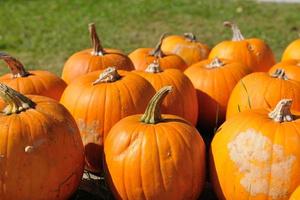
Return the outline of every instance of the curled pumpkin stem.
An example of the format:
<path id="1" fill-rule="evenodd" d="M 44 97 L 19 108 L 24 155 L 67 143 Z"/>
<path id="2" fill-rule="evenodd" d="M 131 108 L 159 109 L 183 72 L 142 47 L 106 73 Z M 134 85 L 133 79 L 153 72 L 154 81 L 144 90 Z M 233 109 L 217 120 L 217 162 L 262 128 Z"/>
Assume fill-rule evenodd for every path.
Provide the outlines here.
<path id="1" fill-rule="evenodd" d="M 206 68 L 210 68 L 210 69 L 214 68 L 218 68 L 223 66 L 226 64 L 222 62 L 219 58 L 215 57 L 207 66 L 206 64 Z"/>
<path id="2" fill-rule="evenodd" d="M 120 79 L 121 77 L 118 73 L 116 68 L 114 67 L 109 67 L 107 68 L 100 74 L 98 79 L 92 83 L 94 84 L 92 85 L 95 85 L 99 83 L 103 83 L 114 82 Z"/>
<path id="3" fill-rule="evenodd" d="M 291 112 L 292 99 L 283 99 L 279 101 L 279 102 L 276 106 L 274 110 L 269 113 L 268 116 L 276 122 L 282 123 L 280 122 L 286 122 L 293 121 L 293 116 Z"/>
<path id="4" fill-rule="evenodd" d="M 165 37 L 166 37 L 166 33 L 163 33 L 160 38 L 160 39 L 155 48 L 151 51 L 149 53 L 150 56 L 153 56 L 157 58 L 162 58 L 164 55 L 161 49 L 162 43 Z"/>
<path id="5" fill-rule="evenodd" d="M 184 32 L 184 36 L 188 41 L 192 42 L 196 42 L 197 41 L 196 37 L 193 33 L 189 32 L 185 33 Z"/>
<path id="6" fill-rule="evenodd" d="M 105 54 L 105 51 L 101 44 L 101 42 L 96 31 L 96 28 L 94 23 L 90 23 L 89 26 L 90 37 L 91 39 L 93 50 L 92 54 L 97 56 L 101 56 Z"/>
<path id="7" fill-rule="evenodd" d="M 232 29 L 233 34 L 232 41 L 240 41 L 244 40 L 244 38 L 238 26 L 234 23 L 229 21 L 225 21 L 224 23 L 223 21 L 223 25 L 226 27 L 228 27 Z"/>
<path id="8" fill-rule="evenodd" d="M 23 64 L 18 60 L 10 55 L 4 52 L 0 52 L 0 59 L 3 59 L 6 63 L 10 69 L 12 74 L 13 78 L 21 77 L 25 77 L 31 74 L 25 70 L 25 69 Z"/>
<path id="9" fill-rule="evenodd" d="M 151 73 L 159 73 L 163 71 L 160 66 L 158 59 L 156 59 L 151 63 L 149 64 L 145 71 Z"/>
<path id="10" fill-rule="evenodd" d="M 274 78 L 279 78 L 284 80 L 288 80 L 288 78 L 286 74 L 285 75 L 285 70 L 280 68 L 277 68 L 279 69 L 275 69 L 277 70 L 270 76 Z"/>

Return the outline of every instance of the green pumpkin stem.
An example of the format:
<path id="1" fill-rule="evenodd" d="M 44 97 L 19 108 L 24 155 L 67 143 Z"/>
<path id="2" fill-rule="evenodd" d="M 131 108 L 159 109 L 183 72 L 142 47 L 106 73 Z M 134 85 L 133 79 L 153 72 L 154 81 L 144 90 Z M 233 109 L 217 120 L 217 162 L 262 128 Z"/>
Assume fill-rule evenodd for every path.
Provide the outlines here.
<path id="1" fill-rule="evenodd" d="M 162 58 L 164 55 L 161 49 L 162 43 L 165 37 L 166 37 L 166 33 L 163 33 L 160 38 L 160 39 L 155 48 L 151 51 L 149 53 L 150 56 L 153 56 L 157 58 Z"/>
<path id="2" fill-rule="evenodd" d="M 228 27 L 232 29 L 233 34 L 232 41 L 240 41 L 244 40 L 244 38 L 238 26 L 234 23 L 229 21 L 226 21 L 222 24 L 226 27 Z"/>
<path id="3" fill-rule="evenodd" d="M 184 33 L 184 37 L 189 41 L 192 42 L 196 42 L 197 41 L 196 37 L 193 33 L 189 32 L 188 33 Z"/>
<path id="4" fill-rule="evenodd" d="M 100 74 L 98 79 L 93 82 L 93 85 L 95 85 L 99 83 L 105 83 L 114 82 L 120 79 L 121 77 L 118 72 L 116 68 L 114 67 L 109 67 L 107 68 Z"/>
<path id="5" fill-rule="evenodd" d="M 89 29 L 91 41 L 92 42 L 93 50 L 92 55 L 101 56 L 105 54 L 105 51 L 101 44 L 101 42 L 96 31 L 96 27 L 94 23 L 90 23 L 89 25 Z"/>
<path id="6" fill-rule="evenodd" d="M 0 84 L 0 96 L 7 105 L 2 112 L 6 115 L 8 115 L 21 112 L 31 108 L 34 108 L 36 104 L 27 97 L 9 87 L 1 83 Z"/>
<path id="7" fill-rule="evenodd" d="M 154 73 L 159 73 L 163 71 L 160 66 L 158 59 L 156 59 L 151 63 L 149 64 L 145 71 L 145 72 Z"/>
<path id="8" fill-rule="evenodd" d="M 0 52 L 0 59 L 3 59 L 6 63 L 10 69 L 12 74 L 13 78 L 21 77 L 25 77 L 29 75 L 29 73 L 25 70 L 24 66 L 20 61 L 8 54 L 4 52 Z"/>
<path id="9" fill-rule="evenodd" d="M 217 68 L 221 67 L 225 65 L 218 57 L 216 57 L 213 59 L 212 60 L 207 66 L 206 64 L 206 68 L 213 69 L 213 68 Z"/>
<path id="10" fill-rule="evenodd" d="M 278 123 L 284 122 L 288 122 L 293 121 L 293 116 L 291 112 L 292 99 L 283 99 L 279 101 L 279 102 L 276 106 L 273 111 L 272 111 L 268 114 L 269 118 L 273 119 L 276 122 L 280 122 Z"/>
<path id="11" fill-rule="evenodd" d="M 279 78 L 284 80 L 288 80 L 288 78 L 286 74 L 285 75 L 285 70 L 280 68 L 276 69 L 276 70 L 272 75 L 271 73 L 271 77 L 275 78 Z"/>
<path id="12" fill-rule="evenodd" d="M 140 120 L 141 120 L 141 122 L 148 124 L 154 124 L 158 123 L 162 121 L 161 108 L 160 108 L 163 101 L 167 94 L 172 91 L 172 86 L 166 86 L 162 88 L 161 88 L 152 98 L 148 104 L 148 105 L 145 112 L 142 116 Z"/>

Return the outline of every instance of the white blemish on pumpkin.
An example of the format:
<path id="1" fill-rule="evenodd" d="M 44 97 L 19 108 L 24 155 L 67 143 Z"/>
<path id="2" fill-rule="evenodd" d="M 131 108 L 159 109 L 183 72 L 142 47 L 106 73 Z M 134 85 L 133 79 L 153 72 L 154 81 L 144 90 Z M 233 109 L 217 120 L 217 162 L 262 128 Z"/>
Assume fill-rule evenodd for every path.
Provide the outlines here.
<path id="1" fill-rule="evenodd" d="M 238 168 L 240 173 L 244 174 L 243 178 L 240 181 L 241 185 L 249 192 L 251 196 L 262 194 L 268 195 L 272 197 L 272 199 L 276 199 L 288 196 L 290 178 L 291 172 L 291 168 L 296 159 L 295 155 L 286 155 L 282 146 L 277 144 L 272 144 L 271 140 L 259 132 L 252 129 L 249 129 L 244 132 L 239 133 L 227 146 L 230 157 L 234 162 Z"/>
<path id="2" fill-rule="evenodd" d="M 100 128 L 100 124 L 99 121 L 95 120 L 88 123 L 87 123 L 82 119 L 78 119 L 77 121 L 78 127 L 82 136 L 83 142 L 84 144 L 88 144 L 90 142 L 96 143 L 94 142 L 97 141 L 100 143 L 98 144 L 102 143 L 102 139 L 100 136 L 100 132 L 101 132 Z"/>
<path id="3" fill-rule="evenodd" d="M 4 159 L 6 157 L 4 155 L 0 154 L 0 160 Z"/>
<path id="4" fill-rule="evenodd" d="M 32 153 L 34 150 L 34 146 L 26 146 L 24 150 L 26 153 Z"/>

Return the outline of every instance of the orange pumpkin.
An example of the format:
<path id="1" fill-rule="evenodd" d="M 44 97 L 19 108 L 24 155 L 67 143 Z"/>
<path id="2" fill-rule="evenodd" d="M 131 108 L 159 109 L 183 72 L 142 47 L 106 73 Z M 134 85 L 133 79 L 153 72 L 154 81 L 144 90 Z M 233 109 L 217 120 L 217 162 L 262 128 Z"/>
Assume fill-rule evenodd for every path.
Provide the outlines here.
<path id="1" fill-rule="evenodd" d="M 155 48 L 141 48 L 134 50 L 131 54 L 130 52 L 129 57 L 132 61 L 136 70 L 140 71 L 144 71 L 154 60 L 158 60 L 159 63 L 162 69 L 164 69 L 175 68 L 180 70 L 183 71 L 187 68 L 187 65 L 184 60 L 180 57 L 174 54 L 165 54 L 161 49 L 162 41 L 164 40 L 165 34 L 163 34 L 160 39 L 159 43 L 157 44 Z"/>
<path id="2" fill-rule="evenodd" d="M 60 104 L 56 101 L 47 97 L 30 95 L 25 96 L 1 83 L 0 84 L 0 97 L 4 100 L 7 105 L 1 104 L 0 109 L 4 111 L 0 113 L 0 192 L 1 200 L 15 200 L 19 199 L 34 200 L 64 200 L 69 198 L 77 190 L 83 173 L 84 163 L 84 151 L 78 128 L 75 121 L 67 110 Z"/>
<path id="3" fill-rule="evenodd" d="M 227 109 L 226 118 L 228 119 L 234 115 L 240 112 L 248 109 L 263 108 L 273 108 L 277 103 L 281 99 L 285 98 L 289 98 L 293 99 L 293 109 L 300 111 L 300 83 L 296 81 L 290 80 L 283 69 L 277 69 L 277 71 L 271 75 L 267 73 L 261 72 L 253 73 L 246 76 L 240 80 L 233 90 L 229 99 Z"/>
<path id="4" fill-rule="evenodd" d="M 163 52 L 170 54 L 175 54 L 179 56 L 184 59 L 188 66 L 205 59 L 207 58 L 210 50 L 208 46 L 198 41 L 193 33 L 184 33 L 184 35 L 183 36 L 179 35 L 172 35 L 167 37 L 163 40 L 161 48 Z"/>
<path id="5" fill-rule="evenodd" d="M 121 119 L 132 114 L 142 113 L 146 107 L 149 100 L 155 91 L 149 82 L 134 73 L 120 70 L 117 71 L 115 68 L 109 67 L 101 73 L 98 71 L 92 72 L 79 78 L 70 84 L 62 95 L 61 102 L 71 113 L 75 119 L 79 128 L 83 142 L 85 146 L 86 164 L 86 168 L 90 171 L 97 173 L 102 172 L 102 166 L 103 144 L 108 133 L 112 126 Z"/>
<path id="6" fill-rule="evenodd" d="M 80 76 L 86 74 L 90 72 L 104 69 L 111 66 L 115 66 L 118 69 L 127 70 L 129 71 L 134 69 L 133 64 L 129 58 L 119 50 L 115 49 L 109 49 L 103 48 L 96 32 L 95 24 L 91 23 L 89 26 L 90 35 L 93 47 L 92 49 L 87 49 L 76 53 L 71 56 L 66 62 L 63 68 L 62 77 L 68 84 Z"/>
<path id="7" fill-rule="evenodd" d="M 300 186 L 298 186 L 295 191 L 294 191 L 289 199 L 290 200 L 299 200 L 300 198 Z"/>
<path id="8" fill-rule="evenodd" d="M 266 72 L 271 67 L 275 64 L 275 60 L 274 55 L 272 51 L 268 45 L 262 40 L 257 38 L 245 39 L 241 33 L 237 25 L 231 22 L 224 22 L 224 25 L 231 28 L 233 32 L 233 37 L 231 41 L 224 41 L 216 45 L 211 51 L 208 58 L 212 59 L 216 57 L 229 59 L 244 63 L 244 64 L 252 69 L 252 71 L 262 71 Z"/>
<path id="9" fill-rule="evenodd" d="M 0 77 L 0 82 L 3 83 L 24 94 L 40 95 L 50 97 L 58 101 L 60 98 L 64 90 L 67 85 L 62 79 L 51 73 L 47 71 L 37 70 L 26 71 L 23 64 L 15 58 L 3 52 L 0 52 L 0 59 L 3 59 L 11 70 L 11 74 L 6 74 Z"/>
<path id="10" fill-rule="evenodd" d="M 162 113 L 169 114 L 173 114 L 184 118 L 189 121 L 195 126 L 197 122 L 198 112 L 198 104 L 197 100 L 196 91 L 193 85 L 187 76 L 183 74 L 180 70 L 175 69 L 171 69 L 162 70 L 158 62 L 156 60 L 148 66 L 148 67 L 144 72 L 140 71 L 136 71 L 136 73 L 144 78 L 150 82 L 155 89 L 157 91 L 166 85 L 172 85 L 173 89 L 172 93 L 165 99 L 162 105 Z"/>
<path id="11" fill-rule="evenodd" d="M 178 200 L 182 199 L 193 200 L 197 198 L 202 190 L 205 179 L 205 145 L 198 131 L 187 121 L 177 116 L 171 115 L 161 115 L 160 106 L 164 98 L 171 89 L 171 86 L 166 86 L 157 92 L 148 105 L 144 115 L 135 115 L 127 117 L 119 121 L 110 131 L 106 139 L 104 148 L 107 171 L 107 179 L 110 186 L 116 199 L 120 199 L 135 200 L 139 199 L 160 200 Z"/>
<path id="12" fill-rule="evenodd" d="M 269 71 L 269 74 L 273 74 L 275 73 L 277 69 L 284 69 L 285 73 L 291 80 L 300 81 L 300 60 L 285 60 L 287 61 L 282 61 L 273 66 Z"/>
<path id="13" fill-rule="evenodd" d="M 260 200 L 264 199 L 273 200 L 288 200 L 292 193 L 300 183 L 300 178 L 299 174 L 300 168 L 300 123 L 299 116 L 290 110 L 292 101 L 289 99 L 282 99 L 273 110 L 267 109 L 256 109 L 244 111 L 232 117 L 224 123 L 216 134 L 211 145 L 211 164 L 212 180 L 214 188 L 220 200 Z"/>
<path id="14" fill-rule="evenodd" d="M 294 59 L 300 59 L 300 39 L 298 39 L 290 43 L 284 51 L 283 56 L 282 54 L 282 59 L 280 60 L 284 61 Z"/>
<path id="15" fill-rule="evenodd" d="M 185 72 L 191 81 L 196 89 L 197 93 L 199 109 L 199 113 L 198 120 L 200 128 L 205 132 L 213 132 L 214 128 L 218 127 L 222 123 L 224 122 L 227 104 L 230 95 L 232 90 L 236 84 L 239 80 L 250 72 L 249 68 L 246 67 L 242 64 L 237 62 L 224 59 L 214 58 L 216 59 L 208 59 L 197 63 L 189 67 Z"/>

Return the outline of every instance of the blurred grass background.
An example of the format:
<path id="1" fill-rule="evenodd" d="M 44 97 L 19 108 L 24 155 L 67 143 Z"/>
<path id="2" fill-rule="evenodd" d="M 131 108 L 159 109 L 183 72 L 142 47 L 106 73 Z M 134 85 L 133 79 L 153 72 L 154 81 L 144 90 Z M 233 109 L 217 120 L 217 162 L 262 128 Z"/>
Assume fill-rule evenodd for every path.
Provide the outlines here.
<path id="1" fill-rule="evenodd" d="M 102 0 L 54 0 L 50 1 L 34 0 L 0 0 L 0 51 L 5 51 L 17 57 L 30 69 L 37 68 L 47 69 L 60 75 L 63 64 L 70 55 L 79 50 L 91 47 L 90 43 L 87 25 L 91 22 L 96 22 L 98 32 L 105 47 L 119 48 L 128 53 L 139 47 L 150 47 L 155 45 L 161 33 L 166 32 L 174 34 L 180 34 L 184 32 L 194 32 L 199 40 L 212 46 L 223 40 L 231 38 L 231 32 L 222 26 L 223 20 L 232 20 L 238 23 L 245 37 L 259 37 L 267 41 L 275 53 L 278 61 L 283 50 L 289 42 L 297 38 L 300 31 L 300 4 L 275 4 L 257 3 L 253 1 L 242 0 L 238 1 L 231 0 L 154 0 L 150 1 L 144 0 L 112 0 L 108 1 Z M 4 73 L 8 71 L 4 63 L 0 61 L 0 72 Z"/>

